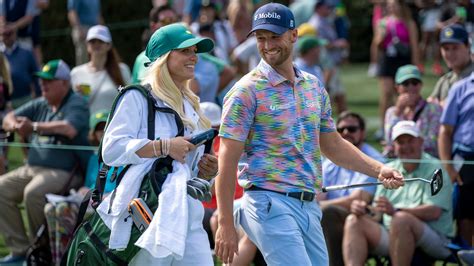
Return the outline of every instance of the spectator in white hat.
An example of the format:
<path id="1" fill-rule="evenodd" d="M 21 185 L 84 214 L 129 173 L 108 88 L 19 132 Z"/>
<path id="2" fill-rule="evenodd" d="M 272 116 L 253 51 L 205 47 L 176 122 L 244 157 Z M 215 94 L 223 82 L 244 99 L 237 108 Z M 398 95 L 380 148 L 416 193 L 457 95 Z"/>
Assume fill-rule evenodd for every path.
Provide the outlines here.
<path id="1" fill-rule="evenodd" d="M 363 265 L 369 253 L 384 256 L 390 256 L 392 265 L 410 265 L 415 249 L 420 249 L 430 257 L 437 259 L 446 259 L 452 252 L 445 246 L 453 235 L 452 194 L 452 185 L 446 171 L 443 168 L 443 188 L 435 195 L 430 194 L 430 186 L 424 182 L 406 182 L 403 188 L 396 190 L 388 190 L 382 187 L 377 187 L 372 205 L 368 205 L 364 200 L 353 200 L 350 209 L 352 214 L 346 218 L 343 240 L 344 265 Z M 430 179 L 436 169 L 442 168 L 441 162 L 423 151 L 423 139 L 415 121 L 404 120 L 397 123 L 393 128 L 391 137 L 397 158 L 387 165 L 399 171 L 407 178 L 419 178 Z"/>
<path id="2" fill-rule="evenodd" d="M 126 64 L 120 62 L 120 58 L 112 43 L 112 37 L 108 27 L 101 25 L 97 25 L 90 28 L 86 36 L 87 46 L 87 51 L 89 55 L 90 61 L 72 69 L 71 74 L 71 84 L 74 90 L 85 97 L 88 102 L 91 113 L 95 112 L 102 109 L 110 109 L 113 101 L 118 92 L 117 88 L 130 83 L 131 77 L 130 70 Z"/>

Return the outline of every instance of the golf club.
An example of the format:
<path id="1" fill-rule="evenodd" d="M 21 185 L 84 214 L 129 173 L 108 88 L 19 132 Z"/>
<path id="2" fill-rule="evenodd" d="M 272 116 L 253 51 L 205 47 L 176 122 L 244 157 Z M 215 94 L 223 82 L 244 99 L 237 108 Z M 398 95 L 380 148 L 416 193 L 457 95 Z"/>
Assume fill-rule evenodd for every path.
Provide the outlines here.
<path id="1" fill-rule="evenodd" d="M 431 195 L 433 196 L 437 194 L 441 189 L 443 185 L 443 177 L 442 170 L 440 169 L 436 169 L 433 173 L 430 180 L 429 180 L 422 178 L 405 178 L 404 181 L 405 182 L 421 181 L 430 184 L 431 191 Z M 348 189 L 352 188 L 370 186 L 379 185 L 383 185 L 383 183 L 381 182 L 370 182 L 366 183 L 363 183 L 347 185 L 337 185 L 325 187 L 322 188 L 322 192 L 325 192 L 337 190 Z"/>

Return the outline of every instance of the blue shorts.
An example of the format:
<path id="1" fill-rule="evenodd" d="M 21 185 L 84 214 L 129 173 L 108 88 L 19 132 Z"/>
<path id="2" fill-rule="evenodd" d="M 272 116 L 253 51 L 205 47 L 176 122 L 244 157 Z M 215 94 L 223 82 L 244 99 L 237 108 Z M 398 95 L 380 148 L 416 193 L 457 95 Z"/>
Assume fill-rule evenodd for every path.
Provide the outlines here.
<path id="1" fill-rule="evenodd" d="M 268 265 L 328 265 L 329 263 L 326 245 L 320 222 L 322 213 L 316 201 L 303 201 L 280 194 L 268 191 L 246 191 L 242 200 L 242 206 L 240 210 L 240 221 L 238 221 L 249 237 L 256 245 L 262 253 Z"/>

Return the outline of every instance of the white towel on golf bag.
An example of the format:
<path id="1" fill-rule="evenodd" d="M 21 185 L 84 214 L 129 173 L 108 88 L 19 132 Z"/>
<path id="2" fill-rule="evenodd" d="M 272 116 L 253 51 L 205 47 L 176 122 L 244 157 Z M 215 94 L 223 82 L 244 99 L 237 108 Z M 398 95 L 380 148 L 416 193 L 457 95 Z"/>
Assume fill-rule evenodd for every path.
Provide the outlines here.
<path id="1" fill-rule="evenodd" d="M 179 261 L 184 256 L 189 218 L 187 194 L 187 182 L 191 177 L 189 166 L 173 160 L 173 173 L 169 174 L 162 188 L 162 191 L 159 196 L 159 205 L 150 224 L 148 228 L 141 236 L 135 244 L 140 247 L 147 250 L 154 258 L 162 258 L 172 256 Z"/>
<path id="2" fill-rule="evenodd" d="M 128 206 L 131 200 L 137 197 L 140 186 L 144 176 L 150 170 L 154 160 L 151 159 L 141 164 L 131 165 L 123 177 L 118 187 L 117 185 L 115 198 L 109 212 L 110 201 L 111 199 L 111 193 L 106 197 L 97 208 L 97 211 L 104 222 L 111 231 L 109 243 L 109 249 L 118 249 L 118 250 L 126 248 L 130 239 L 131 233 L 131 227 L 134 221 L 130 218 L 126 218 L 129 216 L 128 210 Z"/>

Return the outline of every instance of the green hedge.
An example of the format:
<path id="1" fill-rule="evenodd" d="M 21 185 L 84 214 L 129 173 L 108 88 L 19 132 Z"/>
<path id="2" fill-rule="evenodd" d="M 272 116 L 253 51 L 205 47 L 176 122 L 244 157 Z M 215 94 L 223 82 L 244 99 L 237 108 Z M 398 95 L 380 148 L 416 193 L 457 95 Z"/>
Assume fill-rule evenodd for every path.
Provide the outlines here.
<path id="1" fill-rule="evenodd" d="M 151 7 L 151 1 L 147 0 L 102 0 L 102 12 L 106 25 L 109 26 L 112 34 L 114 45 L 117 49 L 124 62 L 131 66 L 136 56 L 141 50 L 141 37 L 143 30 L 148 26 L 148 14 Z M 41 27 L 42 31 L 41 39 L 44 62 L 56 58 L 63 58 L 69 65 L 74 66 L 74 49 L 70 34 L 70 27 L 67 18 L 67 1 L 50 1 L 50 5 L 48 9 L 44 11 L 41 17 Z"/>
<path id="2" fill-rule="evenodd" d="M 110 27 L 113 37 L 114 44 L 122 58 L 122 60 L 131 67 L 136 56 L 141 50 L 141 36 L 143 31 L 147 26 L 148 13 L 151 8 L 151 1 L 147 0 L 102 0 L 102 12 L 106 25 Z M 70 29 L 67 17 L 67 1 L 50 1 L 50 5 L 48 9 L 43 12 L 41 24 L 42 30 L 42 48 L 44 56 L 44 62 L 54 58 L 62 58 L 73 67 L 74 63 L 74 49 L 70 35 Z M 369 49 L 372 36 L 371 24 L 372 6 L 369 1 L 354 1 L 344 0 L 347 10 L 347 14 L 351 23 L 350 35 L 351 49 L 350 61 L 368 61 L 369 57 Z"/>

